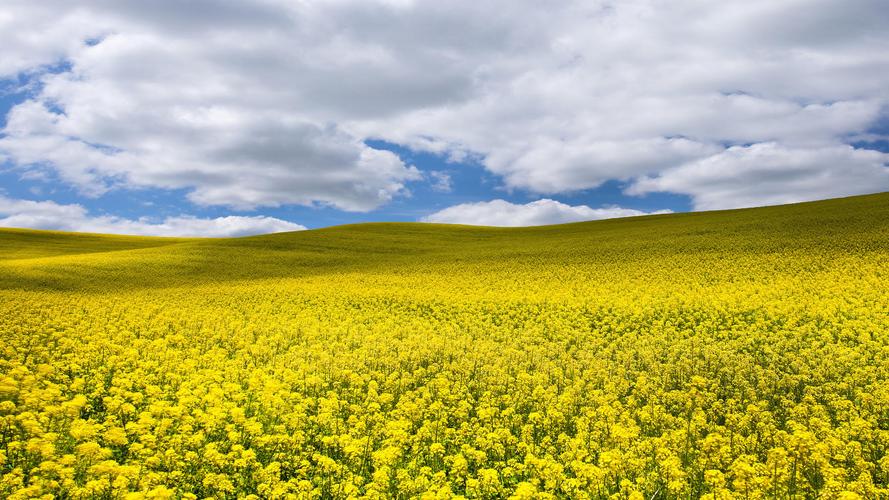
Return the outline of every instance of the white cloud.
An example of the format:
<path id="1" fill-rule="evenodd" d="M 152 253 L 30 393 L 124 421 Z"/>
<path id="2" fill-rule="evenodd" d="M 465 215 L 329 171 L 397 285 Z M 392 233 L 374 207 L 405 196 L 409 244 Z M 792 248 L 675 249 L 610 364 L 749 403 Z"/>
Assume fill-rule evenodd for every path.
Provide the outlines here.
<path id="1" fill-rule="evenodd" d="M 502 174 L 508 186 L 529 188 L 536 192 L 551 194 L 582 190 L 597 187 L 609 179 L 628 179 L 641 174 L 658 171 L 669 166 L 717 152 L 719 148 L 681 138 L 666 139 L 662 138 L 638 140 L 605 141 L 588 138 L 584 140 L 562 141 L 542 138 L 533 142 L 533 148 L 517 157 L 501 157 L 499 152 L 491 155 L 485 161 L 491 170 Z"/>
<path id="2" fill-rule="evenodd" d="M 85 208 L 76 204 L 60 204 L 50 201 L 39 201 L 12 199 L 0 195 L 0 227 L 13 227 L 71 231 L 136 235 L 170 236 L 232 237 L 279 232 L 305 230 L 304 226 L 272 217 L 262 216 L 232 216 L 213 218 L 200 218 L 189 216 L 168 217 L 158 223 L 144 218 L 134 220 L 109 215 L 91 216 Z"/>
<path id="3" fill-rule="evenodd" d="M 428 171 L 428 175 L 432 189 L 439 192 L 451 192 L 453 189 L 451 177 L 447 172 L 439 171 Z"/>
<path id="4" fill-rule="evenodd" d="M 0 77 L 13 76 L 21 72 L 33 71 L 43 66 L 50 65 L 75 52 L 83 45 L 84 41 L 101 32 L 97 27 L 92 25 L 91 16 L 83 16 L 74 9 L 61 9 L 43 2 L 28 2 L 16 0 L 6 0 L 0 7 L 0 44 L 3 48 L 4 55 L 0 60 Z"/>
<path id="5" fill-rule="evenodd" d="M 406 181 L 420 179 L 420 174 L 414 167 L 408 167 L 393 153 L 370 148 L 335 127 L 321 127 L 274 114 L 232 115 L 224 110 L 204 109 L 193 111 L 167 122 L 150 106 L 130 112 L 127 125 L 120 125 L 92 116 L 93 110 L 107 109 L 100 104 L 82 103 L 89 110 L 79 113 L 76 106 L 67 106 L 65 114 L 51 112 L 45 103 L 29 101 L 15 107 L 9 114 L 5 137 L 0 138 L 0 148 L 18 164 L 32 170 L 50 168 L 63 180 L 77 187 L 84 196 L 97 196 L 116 186 L 175 188 L 193 188 L 188 198 L 201 205 L 223 205 L 242 209 L 289 204 L 310 205 L 320 203 L 351 211 L 368 211 L 385 203 L 404 189 Z M 48 93 L 59 85 L 82 86 L 68 75 L 53 75 L 45 78 Z"/>
<path id="6" fill-rule="evenodd" d="M 669 213 L 669 210 L 650 212 L 612 206 L 595 209 L 585 205 L 572 206 L 550 199 L 542 199 L 525 204 L 516 204 L 499 199 L 491 201 L 460 204 L 449 207 L 425 217 L 422 221 L 427 222 L 512 227 L 545 225 L 623 217 Z"/>
<path id="7" fill-rule="evenodd" d="M 186 189 L 193 203 L 244 208 L 290 204 L 322 204 L 353 211 L 371 211 L 403 193 L 423 176 L 394 154 L 368 148 L 363 141 L 374 137 L 453 158 L 476 158 L 508 188 L 548 194 L 592 188 L 608 180 L 649 179 L 682 165 L 725 158 L 733 145 L 764 144 L 798 152 L 832 150 L 867 132 L 889 107 L 889 13 L 884 0 L 738 0 L 721 2 L 629 0 L 546 3 L 532 1 L 434 2 L 339 0 L 334 2 L 121 0 L 5 0 L 0 6 L 0 76 L 35 71 L 64 59 L 69 65 L 64 72 L 43 75 L 32 99 L 11 111 L 0 153 L 21 170 L 47 170 L 92 197 L 111 189 L 133 186 Z M 820 166 L 845 193 L 872 189 L 855 179 L 869 176 L 870 167 L 849 155 L 838 155 L 838 164 Z M 794 169 L 772 162 L 772 200 L 789 201 L 799 197 L 794 183 L 783 185 L 777 172 Z"/>
<path id="8" fill-rule="evenodd" d="M 732 147 L 717 155 L 666 170 L 657 176 L 640 179 L 627 190 L 631 194 L 644 194 L 649 192 L 666 191 L 691 195 L 696 210 L 735 208 L 807 201 L 858 194 L 866 192 L 889 191 L 889 154 L 843 146 L 808 148 L 788 148 L 772 142 L 744 147 Z"/>

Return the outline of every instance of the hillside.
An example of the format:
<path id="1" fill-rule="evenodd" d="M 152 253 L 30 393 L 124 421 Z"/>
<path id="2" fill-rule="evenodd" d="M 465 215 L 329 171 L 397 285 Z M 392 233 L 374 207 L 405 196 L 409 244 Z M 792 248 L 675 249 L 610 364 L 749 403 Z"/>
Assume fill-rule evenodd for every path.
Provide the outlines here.
<path id="1" fill-rule="evenodd" d="M 577 268 L 604 274 L 603 279 L 620 279 L 627 265 L 638 271 L 650 264 L 659 269 L 666 265 L 685 265 L 675 259 L 696 254 L 698 268 L 738 256 L 766 259 L 776 265 L 795 267 L 793 252 L 814 252 L 816 258 L 829 260 L 832 255 L 886 250 L 889 240 L 889 193 L 773 207 L 627 218 L 528 228 L 500 228 L 412 223 L 371 223 L 233 239 L 184 239 L 82 234 L 18 229 L 0 229 L 0 288 L 34 288 L 103 289 L 113 280 L 115 288 L 161 287 L 223 281 L 314 276 L 327 273 L 362 272 L 385 273 L 396 269 L 399 276 L 412 273 L 476 271 L 483 274 L 508 272 L 511 264 L 548 276 L 560 269 Z M 732 278 L 730 271 L 714 268 L 708 270 Z"/>
<path id="2" fill-rule="evenodd" d="M 0 229 L 0 498 L 51 494 L 61 497 L 181 497 L 412 498 L 702 498 L 881 498 L 889 490 L 889 193 L 809 203 L 730 211 L 664 215 L 517 229 L 402 223 L 363 224 L 235 239 L 167 239 Z"/>

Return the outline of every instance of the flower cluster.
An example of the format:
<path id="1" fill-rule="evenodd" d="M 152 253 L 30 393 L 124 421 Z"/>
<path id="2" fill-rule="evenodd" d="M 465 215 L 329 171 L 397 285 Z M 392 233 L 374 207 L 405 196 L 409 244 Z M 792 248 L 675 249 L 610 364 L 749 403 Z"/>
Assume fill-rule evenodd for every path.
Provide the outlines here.
<path id="1" fill-rule="evenodd" d="M 767 235 L 747 245 L 686 229 L 663 248 L 566 226 L 561 234 L 529 231 L 453 234 L 435 250 L 402 236 L 416 251 L 330 254 L 320 233 L 290 243 L 271 237 L 240 247 L 228 242 L 197 242 L 152 249 L 8 261 L 0 270 L 26 279 L 20 288 L 0 290 L 0 497 L 16 499 L 52 495 L 64 498 L 505 498 L 885 498 L 889 492 L 889 245 L 847 239 L 855 248 L 834 247 L 816 237 L 794 249 Z M 241 255 L 230 274 L 203 271 L 194 262 L 234 263 L 225 256 Z M 52 285 L 54 277 L 76 268 L 82 286 Z M 348 241 L 370 238 L 358 230 L 341 230 Z M 303 251 L 301 264 L 280 256 Z"/>

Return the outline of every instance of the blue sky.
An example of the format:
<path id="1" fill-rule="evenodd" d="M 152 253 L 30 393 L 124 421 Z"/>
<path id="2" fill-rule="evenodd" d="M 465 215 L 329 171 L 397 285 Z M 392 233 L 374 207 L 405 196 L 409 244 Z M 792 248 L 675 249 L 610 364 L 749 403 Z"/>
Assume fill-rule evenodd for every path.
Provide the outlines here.
<path id="1" fill-rule="evenodd" d="M 634 215 L 770 205 L 889 190 L 889 16 L 877 1 L 819 1 L 803 18 L 791 3 L 731 1 L 715 7 L 679 0 L 669 9 L 647 0 L 621 2 L 569 2 L 545 8 L 534 2 L 486 3 L 352 2 L 312 6 L 247 1 L 184 5 L 168 0 L 149 3 L 123 0 L 111 7 L 99 1 L 29 3 L 12 0 L 0 6 L 0 40 L 6 55 L 0 63 L 0 226 L 167 235 L 233 236 L 370 221 L 423 221 L 511 226 L 556 223 Z"/>

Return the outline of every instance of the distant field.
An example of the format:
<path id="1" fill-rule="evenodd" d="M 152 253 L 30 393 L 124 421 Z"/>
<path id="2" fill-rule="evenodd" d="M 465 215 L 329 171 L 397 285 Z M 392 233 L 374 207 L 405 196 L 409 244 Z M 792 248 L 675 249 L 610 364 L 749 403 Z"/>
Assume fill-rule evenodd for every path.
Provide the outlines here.
<path id="1" fill-rule="evenodd" d="M 473 498 L 888 498 L 889 482 L 889 193 L 759 209 L 653 216 L 521 229 L 505 229 L 407 223 L 363 224 L 239 239 L 164 239 L 0 229 L 0 497 L 119 498 L 165 497 L 444 498 L 460 495 Z"/>

